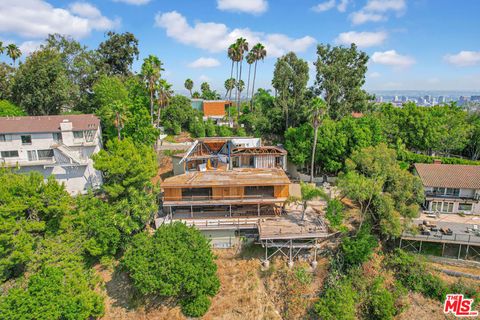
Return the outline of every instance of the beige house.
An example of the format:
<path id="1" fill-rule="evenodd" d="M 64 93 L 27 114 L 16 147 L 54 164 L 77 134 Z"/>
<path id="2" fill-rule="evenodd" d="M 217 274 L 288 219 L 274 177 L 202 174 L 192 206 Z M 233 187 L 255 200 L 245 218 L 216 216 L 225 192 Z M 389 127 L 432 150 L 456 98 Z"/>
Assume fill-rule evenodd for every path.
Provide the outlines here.
<path id="1" fill-rule="evenodd" d="M 480 166 L 468 165 L 460 165 L 442 164 L 437 162 L 432 164 L 415 164 L 415 173 L 421 178 L 425 193 L 425 198 L 424 211 L 431 213 L 452 213 L 475 214 L 480 214 Z"/>
<path id="2" fill-rule="evenodd" d="M 102 182 L 102 177 L 100 172 L 94 169 L 93 165 L 92 154 L 99 152 L 101 148 L 101 131 L 99 118 L 91 115 L 66 115 L 11 117 L 0 117 L 0 166 L 11 167 L 17 167 L 19 172 L 39 171 L 46 179 L 52 174 L 60 183 L 64 183 L 68 192 L 72 194 L 84 193 L 91 189 L 98 188 Z"/>

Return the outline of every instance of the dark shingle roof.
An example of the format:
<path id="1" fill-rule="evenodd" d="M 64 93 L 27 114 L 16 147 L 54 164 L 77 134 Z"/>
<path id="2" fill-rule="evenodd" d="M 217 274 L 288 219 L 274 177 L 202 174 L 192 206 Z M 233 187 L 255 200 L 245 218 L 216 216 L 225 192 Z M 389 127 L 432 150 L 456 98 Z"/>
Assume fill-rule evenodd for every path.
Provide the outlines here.
<path id="1" fill-rule="evenodd" d="M 480 166 L 470 165 L 439 164 L 424 164 L 416 163 L 415 168 L 422 181 L 423 185 L 429 187 L 465 188 L 466 189 L 480 189 Z"/>
<path id="2" fill-rule="evenodd" d="M 20 117 L 16 116 L 12 117 L 0 117 L 0 133 L 31 133 L 54 132 L 60 132 L 60 124 L 65 120 L 72 122 L 72 126 L 74 131 L 87 130 L 94 130 L 98 129 L 100 122 L 99 118 L 92 114 L 84 114 L 80 115 L 62 115 L 40 116 L 26 116 Z"/>

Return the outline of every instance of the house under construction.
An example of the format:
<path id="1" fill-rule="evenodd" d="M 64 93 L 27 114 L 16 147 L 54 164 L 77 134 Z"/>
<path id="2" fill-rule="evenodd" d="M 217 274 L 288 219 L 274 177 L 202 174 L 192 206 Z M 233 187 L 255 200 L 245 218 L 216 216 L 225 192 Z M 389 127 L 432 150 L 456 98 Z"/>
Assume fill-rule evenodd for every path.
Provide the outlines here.
<path id="1" fill-rule="evenodd" d="M 267 248 L 275 248 L 293 259 L 295 248 L 306 249 L 317 248 L 317 239 L 324 238 L 328 235 L 326 227 L 320 219 L 301 220 L 300 215 L 292 216 L 285 209 L 285 204 L 290 194 L 290 180 L 285 172 L 287 152 L 283 148 L 275 146 L 262 146 L 260 138 L 235 138 L 206 138 L 195 141 L 185 153 L 173 155 L 174 176 L 164 180 L 161 185 L 163 189 L 163 223 L 178 220 L 201 230 L 206 236 L 211 238 L 213 245 L 219 247 L 229 247 L 238 242 L 240 236 L 251 236 Z"/>

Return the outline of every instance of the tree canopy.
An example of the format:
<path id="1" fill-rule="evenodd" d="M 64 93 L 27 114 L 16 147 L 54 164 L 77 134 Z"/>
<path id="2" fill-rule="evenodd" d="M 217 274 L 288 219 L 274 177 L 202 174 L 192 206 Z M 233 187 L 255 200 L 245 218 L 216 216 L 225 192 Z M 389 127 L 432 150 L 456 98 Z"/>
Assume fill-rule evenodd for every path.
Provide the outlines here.
<path id="1" fill-rule="evenodd" d="M 122 263 L 127 270 L 135 286 L 142 295 L 155 294 L 167 297 L 174 297 L 178 299 L 182 307 L 182 311 L 188 316 L 198 317 L 206 313 L 210 305 L 209 297 L 213 297 L 219 290 L 219 280 L 216 274 L 217 268 L 209 244 L 203 235 L 196 228 L 186 226 L 179 222 L 168 225 L 163 225 L 157 229 L 153 236 L 146 233 L 141 233 L 136 235 L 126 250 Z"/>

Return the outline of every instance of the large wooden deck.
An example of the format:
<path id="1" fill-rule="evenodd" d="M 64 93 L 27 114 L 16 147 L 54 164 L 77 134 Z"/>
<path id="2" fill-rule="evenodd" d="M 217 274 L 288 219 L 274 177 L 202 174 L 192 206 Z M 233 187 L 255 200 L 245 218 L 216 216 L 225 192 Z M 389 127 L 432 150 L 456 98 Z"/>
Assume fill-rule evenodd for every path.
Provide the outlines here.
<path id="1" fill-rule="evenodd" d="M 328 237 L 328 230 L 324 223 L 319 219 L 302 221 L 297 215 L 288 215 L 274 218 L 264 218 L 260 219 L 258 224 L 259 240 L 305 239 L 315 239 Z"/>

